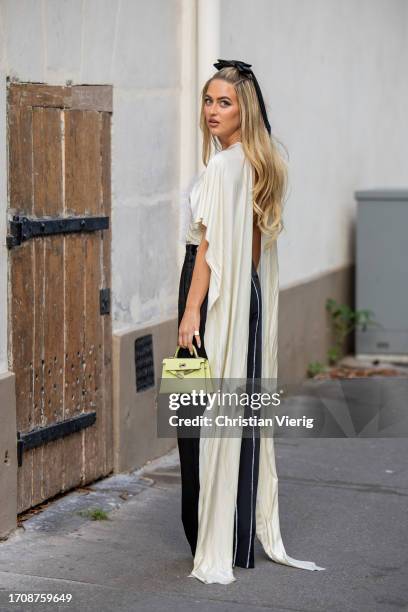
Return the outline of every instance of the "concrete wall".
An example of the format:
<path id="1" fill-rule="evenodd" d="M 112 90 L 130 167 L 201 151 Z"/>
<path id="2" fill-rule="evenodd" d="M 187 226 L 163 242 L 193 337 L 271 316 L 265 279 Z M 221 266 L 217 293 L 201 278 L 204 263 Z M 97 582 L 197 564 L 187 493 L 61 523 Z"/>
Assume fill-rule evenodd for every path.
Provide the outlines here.
<path id="1" fill-rule="evenodd" d="M 0 373 L 0 404 L 1 416 L 0 441 L 0 539 L 7 536 L 16 526 L 17 500 L 17 476 L 16 421 L 15 416 L 16 412 L 15 393 L 15 378 L 14 374 L 6 373 Z"/>
<path id="2" fill-rule="evenodd" d="M 257 0 L 221 0 L 220 37 L 221 57 L 240 59 L 251 63 L 263 91 L 273 132 L 289 150 L 290 190 L 285 213 L 286 230 L 279 238 L 280 279 L 282 289 L 318 279 L 354 261 L 354 233 L 355 211 L 354 190 L 381 186 L 406 187 L 408 183 L 407 161 L 408 155 L 408 139 L 404 136 L 408 98 L 408 3 L 404 0 Z"/>

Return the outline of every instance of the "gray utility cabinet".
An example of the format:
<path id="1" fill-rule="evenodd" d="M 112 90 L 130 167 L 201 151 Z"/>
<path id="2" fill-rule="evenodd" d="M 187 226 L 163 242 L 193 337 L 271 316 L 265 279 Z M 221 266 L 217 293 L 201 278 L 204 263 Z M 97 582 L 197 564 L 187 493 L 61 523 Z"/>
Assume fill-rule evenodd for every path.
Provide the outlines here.
<path id="1" fill-rule="evenodd" d="M 379 326 L 368 326 L 365 331 L 356 330 L 356 357 L 380 358 L 386 360 L 397 359 L 408 362 L 408 189 L 375 189 L 355 192 L 357 202 L 356 271 L 356 309 L 371 309 Z"/>

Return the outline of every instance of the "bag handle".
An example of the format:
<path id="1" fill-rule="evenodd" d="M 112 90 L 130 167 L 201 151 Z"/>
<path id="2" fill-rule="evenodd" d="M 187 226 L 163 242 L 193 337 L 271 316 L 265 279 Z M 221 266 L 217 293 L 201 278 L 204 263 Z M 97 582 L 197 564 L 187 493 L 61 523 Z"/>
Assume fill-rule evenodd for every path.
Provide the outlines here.
<path id="1" fill-rule="evenodd" d="M 193 344 L 193 350 L 196 358 L 199 358 L 196 347 Z M 180 348 L 183 348 L 179 346 L 181 345 L 177 345 L 176 352 L 175 350 L 174 358 L 175 356 L 176 358 Z"/>

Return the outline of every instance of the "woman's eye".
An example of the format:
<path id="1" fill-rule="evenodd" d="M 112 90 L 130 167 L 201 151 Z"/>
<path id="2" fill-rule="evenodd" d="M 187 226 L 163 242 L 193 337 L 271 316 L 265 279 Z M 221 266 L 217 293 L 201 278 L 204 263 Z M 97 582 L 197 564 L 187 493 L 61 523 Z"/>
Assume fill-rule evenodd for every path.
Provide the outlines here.
<path id="1" fill-rule="evenodd" d="M 229 106 L 231 104 L 228 101 L 224 100 L 219 103 L 224 106 L 225 104 L 225 106 Z M 211 103 L 211 100 L 210 99 L 206 99 L 205 102 L 206 104 Z"/>

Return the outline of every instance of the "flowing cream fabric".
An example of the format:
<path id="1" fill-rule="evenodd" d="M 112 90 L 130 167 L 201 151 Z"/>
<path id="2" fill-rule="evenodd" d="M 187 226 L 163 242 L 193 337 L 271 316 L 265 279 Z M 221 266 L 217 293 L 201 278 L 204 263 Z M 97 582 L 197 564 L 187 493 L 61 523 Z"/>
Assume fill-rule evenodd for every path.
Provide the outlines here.
<path id="1" fill-rule="evenodd" d="M 205 344 L 212 375 L 215 379 L 246 379 L 247 365 L 252 255 L 252 168 L 244 154 L 241 141 L 213 155 L 192 190 L 190 196 L 192 220 L 188 236 L 190 242 L 199 243 L 205 225 L 208 244 L 206 259 L 211 270 L 205 334 Z M 190 575 L 206 583 L 228 584 L 236 580 L 233 573 L 233 538 L 235 506 L 238 484 L 241 438 L 227 437 L 220 431 L 218 436 L 200 437 L 200 453 L 199 457 L 200 487 L 198 518 L 198 538 L 193 570 Z M 264 436 L 261 428 L 258 486 L 256 509 L 256 534 L 268 556 L 274 561 L 308 570 L 322 570 L 314 562 L 297 560 L 286 554 L 280 532 L 278 502 L 278 480 L 276 470 L 273 437 Z M 265 238 L 262 233 L 261 256 L 258 269 L 262 298 L 262 379 L 277 379 L 277 370 L 278 280 L 277 244 L 265 251 Z"/>

